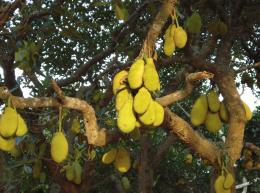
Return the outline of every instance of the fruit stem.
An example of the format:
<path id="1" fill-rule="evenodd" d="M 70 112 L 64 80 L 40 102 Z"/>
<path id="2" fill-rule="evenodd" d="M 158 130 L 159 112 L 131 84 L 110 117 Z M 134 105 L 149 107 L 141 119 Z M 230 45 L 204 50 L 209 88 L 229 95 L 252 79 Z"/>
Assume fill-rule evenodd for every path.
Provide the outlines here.
<path id="1" fill-rule="evenodd" d="M 179 27 L 179 24 L 178 19 L 176 13 L 176 9 L 174 7 L 174 19 L 175 17 L 177 27 Z"/>
<path id="2" fill-rule="evenodd" d="M 58 131 L 61 132 L 62 118 L 62 106 L 59 106 L 59 120 L 58 125 L 59 123 L 58 127 Z"/>

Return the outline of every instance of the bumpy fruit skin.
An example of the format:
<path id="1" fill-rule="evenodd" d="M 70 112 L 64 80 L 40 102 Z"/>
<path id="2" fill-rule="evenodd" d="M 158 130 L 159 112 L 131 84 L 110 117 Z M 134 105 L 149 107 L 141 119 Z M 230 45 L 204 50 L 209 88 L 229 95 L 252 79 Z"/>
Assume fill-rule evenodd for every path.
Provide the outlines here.
<path id="1" fill-rule="evenodd" d="M 223 185 L 225 180 L 225 176 L 221 175 L 219 176 L 218 176 L 214 184 L 214 188 L 216 193 L 230 193 L 231 191 L 230 189 L 226 190 Z"/>
<path id="2" fill-rule="evenodd" d="M 164 109 L 159 103 L 155 101 L 154 103 L 155 107 L 155 119 L 153 123 L 153 127 L 154 126 L 156 127 L 161 125 L 164 119 Z"/>
<path id="3" fill-rule="evenodd" d="M 110 164 L 115 160 L 117 153 L 117 149 L 113 148 L 111 150 L 105 153 L 102 157 L 102 163 L 106 164 Z"/>
<path id="4" fill-rule="evenodd" d="M 202 23 L 201 22 L 201 18 L 199 14 L 199 13 L 196 12 L 192 14 L 191 17 L 190 16 L 187 20 L 187 27 L 189 32 L 194 33 L 199 33 L 201 28 Z"/>
<path id="5" fill-rule="evenodd" d="M 155 119 L 155 104 L 153 103 L 156 103 L 152 100 L 149 105 L 146 112 L 139 117 L 139 119 L 143 124 L 148 125 L 152 125 Z"/>
<path id="6" fill-rule="evenodd" d="M 135 95 L 134 100 L 134 104 L 133 104 L 135 112 L 139 114 L 143 114 L 147 109 L 152 99 L 150 92 L 144 87 L 143 87 L 139 89 L 137 94 Z"/>
<path id="7" fill-rule="evenodd" d="M 155 68 L 150 65 L 145 65 L 144 69 L 143 78 L 144 84 L 147 89 L 152 92 L 157 91 L 161 90 L 160 89 L 160 83 L 159 76 Z"/>
<path id="8" fill-rule="evenodd" d="M 211 112 L 218 112 L 220 107 L 220 103 L 217 93 L 213 90 L 212 90 L 208 93 L 207 97 L 208 103 L 209 108 Z"/>
<path id="9" fill-rule="evenodd" d="M 51 154 L 52 158 L 55 162 L 60 163 L 65 160 L 68 154 L 68 144 L 67 140 L 65 136 L 62 132 L 56 132 L 53 137 L 51 143 Z"/>
<path id="10" fill-rule="evenodd" d="M 227 173 L 226 177 L 225 178 L 224 184 L 223 185 L 225 189 L 230 189 L 234 183 L 234 178 L 232 174 L 231 173 Z"/>
<path id="11" fill-rule="evenodd" d="M 122 177 L 121 182 L 123 186 L 123 187 L 125 190 L 129 190 L 130 188 L 130 183 L 127 177 L 123 176 L 125 177 Z"/>
<path id="12" fill-rule="evenodd" d="M 218 132 L 221 128 L 222 127 L 222 123 L 221 121 L 218 113 L 211 113 L 210 110 L 207 114 L 206 120 L 205 121 L 205 125 L 208 131 L 214 133 Z"/>
<path id="13" fill-rule="evenodd" d="M 143 82 L 142 77 L 143 77 L 144 69 L 144 60 L 142 59 L 138 59 L 131 65 L 128 75 L 128 82 L 131 89 L 136 89 L 140 87 L 141 87 L 141 86 Z"/>
<path id="14" fill-rule="evenodd" d="M 253 115 L 251 110 L 247 104 L 243 101 L 242 100 L 243 104 L 246 114 L 246 119 L 247 121 L 251 120 Z"/>
<path id="15" fill-rule="evenodd" d="M 115 76 L 113 80 L 113 93 L 115 96 L 117 92 L 125 88 L 126 88 L 126 83 L 125 85 L 124 80 L 126 80 L 128 75 L 128 72 L 124 70 L 123 70 L 119 72 L 115 75 Z"/>
<path id="16" fill-rule="evenodd" d="M 6 107 L 2 116 L 1 115 L 0 124 L 0 133 L 3 137 L 8 138 L 14 135 L 17 129 L 18 119 L 18 118 L 16 110 L 10 107 Z"/>
<path id="17" fill-rule="evenodd" d="M 130 96 L 130 93 L 128 89 L 123 89 L 125 90 L 121 90 L 116 96 L 115 105 L 117 111 L 119 111 L 124 105 Z"/>
<path id="18" fill-rule="evenodd" d="M 146 64 L 144 65 L 152 67 L 155 69 L 156 69 L 153 59 L 154 58 L 147 58 L 146 60 Z"/>
<path id="19" fill-rule="evenodd" d="M 181 48 L 185 47 L 187 40 L 187 34 L 185 30 L 181 27 L 180 26 L 176 28 L 174 34 L 174 39 L 175 45 L 177 48 Z"/>
<path id="20" fill-rule="evenodd" d="M 8 151 L 8 152 L 12 150 L 14 147 L 15 149 L 15 143 L 16 145 L 15 140 L 15 138 L 13 138 L 5 139 L 0 136 L 0 149 L 3 151 Z"/>
<path id="21" fill-rule="evenodd" d="M 21 116 L 20 114 L 17 115 L 18 119 L 18 123 L 16 132 L 16 136 L 21 136 L 25 135 L 28 131 L 27 125 L 26 124 L 24 120 Z"/>
<path id="22" fill-rule="evenodd" d="M 134 130 L 136 122 L 136 119 L 133 110 L 133 99 L 131 96 L 126 102 L 123 107 L 122 107 L 118 113 L 117 124 L 120 130 L 125 133 L 128 133 Z"/>
<path id="23" fill-rule="evenodd" d="M 201 124 L 205 121 L 208 110 L 207 96 L 203 95 L 196 100 L 192 108 L 191 113 L 191 121 L 194 126 L 202 125 Z"/>
<path id="24" fill-rule="evenodd" d="M 72 181 L 73 180 L 75 176 L 74 171 L 74 167 L 73 169 L 72 165 L 68 165 L 70 166 L 67 166 L 66 171 L 66 178 L 68 181 Z"/>
<path id="25" fill-rule="evenodd" d="M 173 38 L 172 37 L 168 37 L 166 38 L 165 39 L 163 49 L 164 50 L 164 54 L 167 56 L 171 56 L 175 50 L 175 43 Z"/>
<path id="26" fill-rule="evenodd" d="M 219 113 L 220 117 L 224 122 L 228 122 L 229 117 L 227 109 L 223 101 L 220 103 L 220 108 Z"/>
<path id="27" fill-rule="evenodd" d="M 128 152 L 125 148 L 121 147 L 118 150 L 114 164 L 115 168 L 120 172 L 123 173 L 127 172 L 130 168 L 131 166 L 131 162 L 130 157 Z"/>
<path id="28" fill-rule="evenodd" d="M 76 184 L 81 184 L 82 167 L 81 166 L 79 162 L 77 161 L 76 160 L 73 164 L 74 173 L 74 177 L 73 182 Z"/>

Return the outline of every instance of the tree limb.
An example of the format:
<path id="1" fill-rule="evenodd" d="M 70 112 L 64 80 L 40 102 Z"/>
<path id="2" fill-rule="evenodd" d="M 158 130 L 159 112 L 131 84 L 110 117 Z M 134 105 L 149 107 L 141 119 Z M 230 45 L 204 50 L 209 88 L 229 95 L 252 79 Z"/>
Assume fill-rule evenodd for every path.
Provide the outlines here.
<path id="1" fill-rule="evenodd" d="M 186 97 L 191 93 L 195 86 L 194 87 L 194 82 L 207 78 L 213 78 L 213 74 L 209 73 L 204 71 L 205 72 L 198 72 L 189 74 L 186 78 L 186 84 L 184 89 L 182 90 L 177 91 L 159 98 L 157 100 L 161 105 L 165 106 L 169 105 Z"/>
<path id="2" fill-rule="evenodd" d="M 219 163 L 217 161 L 220 154 L 220 152 L 216 145 L 198 134 L 198 132 L 194 131 L 190 125 L 184 120 L 174 113 L 172 112 L 167 108 L 165 108 L 165 124 L 168 129 L 173 133 L 181 140 L 185 143 L 192 149 L 196 152 L 203 158 L 208 160 L 214 166 L 215 166 Z"/>
<path id="3" fill-rule="evenodd" d="M 249 70 L 253 68 L 257 69 L 255 68 L 260 68 L 260 62 L 256 62 L 256 63 L 251 65 L 245 66 L 242 67 L 235 71 L 236 74 Z"/>

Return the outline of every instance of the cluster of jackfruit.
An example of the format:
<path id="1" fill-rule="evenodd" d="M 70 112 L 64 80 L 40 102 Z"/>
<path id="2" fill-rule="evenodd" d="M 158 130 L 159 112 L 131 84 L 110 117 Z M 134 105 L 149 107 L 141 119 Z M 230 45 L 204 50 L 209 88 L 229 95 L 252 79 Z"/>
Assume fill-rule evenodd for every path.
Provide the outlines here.
<path id="1" fill-rule="evenodd" d="M 131 165 L 131 161 L 130 156 L 127 150 L 123 147 L 118 147 L 120 148 L 113 148 L 107 152 L 102 156 L 102 162 L 105 164 L 109 164 L 114 163 L 115 168 L 120 172 L 123 173 L 125 173 L 130 169 Z"/>
<path id="2" fill-rule="evenodd" d="M 216 180 L 215 179 L 214 188 L 216 193 L 231 193 L 231 188 L 233 185 L 235 181 L 233 175 L 226 169 L 222 170 L 222 174 L 218 176 Z"/>
<path id="3" fill-rule="evenodd" d="M 118 113 L 117 124 L 120 130 L 125 133 L 129 133 L 133 131 L 142 124 L 156 127 L 162 124 L 164 117 L 164 110 L 162 106 L 153 99 L 151 93 L 155 92 L 160 90 L 160 84 L 159 77 L 157 72 L 152 58 L 147 58 L 146 62 L 142 59 L 138 59 L 134 62 L 130 68 L 129 73 L 125 70 L 121 71 L 114 76 L 113 83 L 113 93 L 116 95 L 115 106 Z"/>
<path id="4" fill-rule="evenodd" d="M 59 131 L 59 132 L 54 133 L 53 137 L 51 141 L 51 154 L 52 158 L 55 162 L 60 163 L 66 159 L 68 154 L 68 142 L 66 138 L 66 137 L 63 132 Z"/>
<path id="5" fill-rule="evenodd" d="M 219 131 L 222 127 L 222 121 L 227 122 L 228 122 L 229 116 L 228 112 L 223 101 L 221 102 L 220 103 L 218 95 L 215 90 L 211 90 L 207 95 L 203 95 L 198 98 L 195 102 L 192 108 L 191 113 L 191 121 L 194 126 L 198 126 L 204 123 L 206 127 L 209 132 L 215 133 Z M 252 113 L 250 109 L 247 104 L 243 102 L 246 114 L 246 119 L 249 120 L 252 118 Z"/>
<path id="6" fill-rule="evenodd" d="M 250 150 L 251 149 L 245 148 L 243 151 L 243 159 L 242 166 L 246 169 L 252 169 L 252 168 L 256 169 L 260 169 L 260 156 L 259 158 L 258 154 L 260 152 L 256 153 L 256 156 L 252 154 L 255 153 Z"/>
<path id="7" fill-rule="evenodd" d="M 75 183 L 76 184 L 81 184 L 81 182 L 82 170 L 83 172 L 82 167 L 80 164 L 78 160 L 76 160 L 72 163 L 71 163 L 65 167 L 66 175 L 66 179 L 69 181 L 71 181 Z"/>
<path id="8" fill-rule="evenodd" d="M 175 27 L 177 26 L 175 24 L 171 24 L 167 29 L 164 35 L 164 51 L 165 55 L 170 56 L 172 55 L 175 50 L 176 46 L 178 48 L 182 48 L 186 45 L 187 39 L 187 34 L 185 30 L 180 26 Z"/>
<path id="9" fill-rule="evenodd" d="M 218 35 L 225 36 L 223 35 L 227 34 L 228 30 L 228 28 L 226 24 L 224 22 L 220 21 L 213 21 L 209 23 L 208 27 L 208 31 L 214 35 Z"/>
<path id="10" fill-rule="evenodd" d="M 16 140 L 15 140 L 17 136 L 19 137 L 25 135 L 28 131 L 27 125 L 26 124 L 24 120 L 18 112 L 14 109 L 10 107 L 6 107 L 3 114 L 1 115 L 0 122 L 0 150 L 5 151 L 12 153 L 13 152 L 14 153 L 17 149 L 16 144 Z"/>

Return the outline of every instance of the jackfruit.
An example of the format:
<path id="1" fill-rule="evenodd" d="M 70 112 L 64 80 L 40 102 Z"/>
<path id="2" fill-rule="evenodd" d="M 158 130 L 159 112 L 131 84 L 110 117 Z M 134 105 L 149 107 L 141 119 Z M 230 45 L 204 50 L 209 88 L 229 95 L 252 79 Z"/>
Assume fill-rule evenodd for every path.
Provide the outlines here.
<path id="1" fill-rule="evenodd" d="M 71 124 L 70 130 L 73 134 L 78 135 L 76 134 L 80 133 L 80 120 L 79 122 L 78 118 L 74 118 L 72 121 L 72 126 Z"/>
<path id="2" fill-rule="evenodd" d="M 231 190 L 230 189 L 226 190 L 223 185 L 225 180 L 225 176 L 221 175 L 219 176 L 218 176 L 214 184 L 214 188 L 216 193 L 231 193 Z"/>
<path id="3" fill-rule="evenodd" d="M 0 137 L 0 150 L 4 151 L 8 151 L 10 152 L 15 146 L 16 145 L 15 138 L 4 139 L 1 135 Z"/>
<path id="4" fill-rule="evenodd" d="M 231 173 L 227 173 L 225 179 L 224 184 L 223 185 L 225 189 L 230 189 L 234 183 L 234 178 L 232 174 Z"/>
<path id="5" fill-rule="evenodd" d="M 225 122 L 227 122 L 229 118 L 228 112 L 226 107 L 223 101 L 220 103 L 220 107 L 219 114 L 221 119 Z"/>
<path id="6" fill-rule="evenodd" d="M 142 124 L 136 119 L 135 127 L 138 128 L 140 128 Z"/>
<path id="7" fill-rule="evenodd" d="M 187 40 L 187 34 L 185 30 L 180 26 L 176 28 L 174 32 L 174 39 L 175 45 L 177 48 L 181 48 L 185 47 Z"/>
<path id="8" fill-rule="evenodd" d="M 224 22 L 220 21 L 218 24 L 218 33 L 222 36 L 223 36 L 228 32 L 228 28 L 226 24 Z"/>
<path id="9" fill-rule="evenodd" d="M 251 110 L 249 106 L 243 101 L 242 100 L 245 111 L 246 115 L 246 119 L 247 121 L 251 120 L 253 115 Z"/>
<path id="10" fill-rule="evenodd" d="M 73 182 L 76 184 L 81 184 L 82 167 L 81 166 L 79 162 L 78 161 L 74 161 L 76 162 L 73 162 L 74 176 Z"/>
<path id="11" fill-rule="evenodd" d="M 144 70 L 143 77 L 144 85 L 148 90 L 152 92 L 157 91 L 161 90 L 160 89 L 160 83 L 159 76 L 155 68 L 154 68 L 150 65 L 145 65 Z"/>
<path id="12" fill-rule="evenodd" d="M 144 71 L 144 60 L 142 59 L 138 59 L 131 65 L 128 75 L 128 82 L 131 89 L 136 89 L 140 87 L 141 87 L 142 83 L 143 83 L 143 79 L 142 79 Z"/>
<path id="13" fill-rule="evenodd" d="M 133 111 L 133 99 L 131 96 L 126 102 L 123 107 L 122 107 L 118 113 L 117 124 L 120 130 L 125 133 L 128 133 L 134 130 L 136 122 L 136 118 Z"/>
<path id="14" fill-rule="evenodd" d="M 185 163 L 187 164 L 191 164 L 193 159 L 192 153 L 191 155 L 190 153 L 186 155 L 185 158 Z"/>
<path id="15" fill-rule="evenodd" d="M 146 125 L 150 125 L 153 124 L 154 120 L 155 122 L 155 102 L 152 100 L 149 105 L 145 113 L 140 116 L 139 119 L 142 123 Z"/>
<path id="16" fill-rule="evenodd" d="M 115 103 L 116 110 L 119 111 L 124 105 L 130 96 L 129 95 L 131 94 L 128 89 L 123 89 L 125 90 L 121 90 L 116 96 Z"/>
<path id="17" fill-rule="evenodd" d="M 246 169 L 251 169 L 253 166 L 253 161 L 252 160 L 248 160 L 244 162 L 243 167 Z"/>
<path id="18" fill-rule="evenodd" d="M 129 190 L 130 186 L 130 183 L 127 177 L 126 178 L 125 176 L 121 178 L 121 182 L 123 187 L 125 190 Z"/>
<path id="19" fill-rule="evenodd" d="M 205 121 L 205 125 L 208 131 L 214 133 L 218 132 L 221 128 L 222 127 L 222 123 L 221 121 L 218 113 L 211 113 L 210 110 L 207 114 L 206 120 Z"/>
<path id="20" fill-rule="evenodd" d="M 6 107 L 3 114 L 0 119 L 0 133 L 3 137 L 8 138 L 14 135 L 17 129 L 18 122 L 18 118 L 16 110 L 10 107 Z"/>
<path id="21" fill-rule="evenodd" d="M 102 157 L 102 163 L 106 164 L 110 164 L 114 161 L 117 154 L 117 149 L 113 148 L 112 149 L 105 153 Z"/>
<path id="22" fill-rule="evenodd" d="M 153 127 L 154 126 L 156 127 L 161 125 L 164 119 L 164 109 L 159 103 L 155 101 L 154 103 L 155 107 L 155 119 L 153 123 Z"/>
<path id="23" fill-rule="evenodd" d="M 164 54 L 167 56 L 172 56 L 172 55 L 175 50 L 175 43 L 173 37 L 166 37 L 164 41 L 164 47 L 163 45 Z"/>
<path id="24" fill-rule="evenodd" d="M 208 93 L 207 97 L 209 109 L 210 111 L 215 112 L 219 111 L 220 106 L 220 102 L 217 94 L 214 90 L 212 90 Z"/>
<path id="25" fill-rule="evenodd" d="M 21 116 L 20 114 L 17 114 L 18 119 L 18 123 L 16 132 L 16 136 L 21 136 L 25 135 L 28 131 L 27 125 L 26 124 L 24 120 Z"/>
<path id="26" fill-rule="evenodd" d="M 117 4 L 115 4 L 114 7 L 115 14 L 117 19 L 120 20 L 124 20 L 125 18 L 125 13 L 123 8 L 122 8 Z"/>
<path id="27" fill-rule="evenodd" d="M 130 168 L 131 166 L 131 162 L 130 157 L 128 152 L 125 148 L 121 147 L 118 150 L 114 164 L 115 168 L 120 172 L 123 173 L 127 172 Z"/>
<path id="28" fill-rule="evenodd" d="M 201 22 L 201 18 L 199 13 L 195 12 L 187 19 L 187 28 L 189 32 L 194 33 L 199 33 L 201 28 L 202 23 Z"/>
<path id="29" fill-rule="evenodd" d="M 130 133 L 131 138 L 135 140 L 139 140 L 141 135 L 140 130 L 139 128 L 136 128 L 131 132 Z"/>
<path id="30" fill-rule="evenodd" d="M 32 171 L 33 169 L 33 178 L 38 179 L 36 178 L 40 178 L 41 173 L 42 169 L 42 161 L 40 160 L 36 160 L 34 163 L 33 167 Z"/>
<path id="31" fill-rule="evenodd" d="M 150 92 L 144 87 L 143 87 L 139 89 L 137 94 L 136 94 L 134 98 L 134 102 L 133 106 L 136 113 L 141 114 L 143 114 L 147 109 L 152 99 Z"/>
<path id="32" fill-rule="evenodd" d="M 191 121 L 194 126 L 197 126 L 203 124 L 205 120 L 207 115 L 208 109 L 207 97 L 204 95 L 202 95 L 196 100 L 192 108 L 191 113 Z"/>
<path id="33" fill-rule="evenodd" d="M 124 70 L 123 70 L 119 72 L 115 75 L 115 76 L 113 80 L 113 93 L 115 96 L 117 92 L 125 88 L 126 88 L 126 83 L 124 82 L 127 78 L 128 74 L 128 72 Z"/>
<path id="34" fill-rule="evenodd" d="M 65 160 L 68 154 L 68 144 L 67 140 L 65 136 L 62 132 L 56 132 L 53 137 L 51 141 L 51 154 L 52 158 L 55 162 L 59 163 Z"/>
<path id="35" fill-rule="evenodd" d="M 71 181 L 75 178 L 74 169 L 72 166 L 73 165 L 70 165 L 66 167 L 66 179 L 69 181 Z"/>

